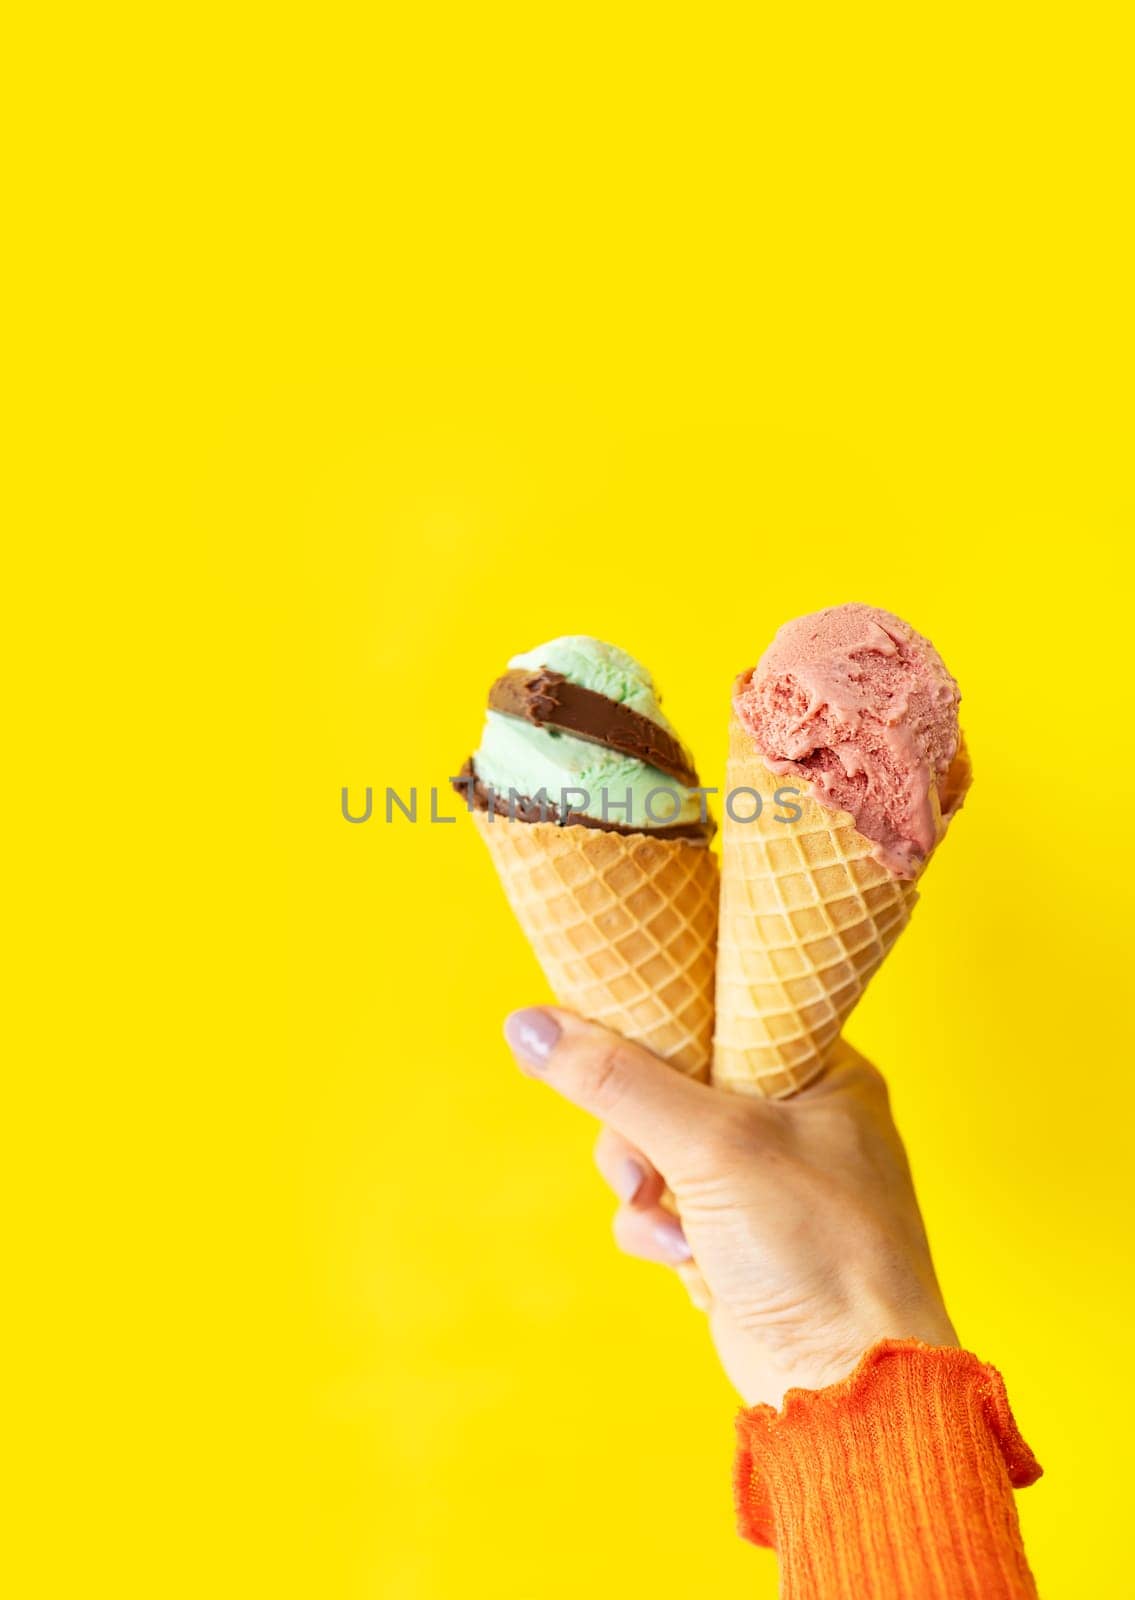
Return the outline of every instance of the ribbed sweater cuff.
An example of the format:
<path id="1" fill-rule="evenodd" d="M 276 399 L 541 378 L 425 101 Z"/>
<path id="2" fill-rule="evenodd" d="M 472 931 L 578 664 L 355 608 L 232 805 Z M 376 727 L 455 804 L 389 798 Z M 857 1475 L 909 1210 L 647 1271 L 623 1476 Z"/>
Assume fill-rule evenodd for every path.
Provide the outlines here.
<path id="1" fill-rule="evenodd" d="M 1012 1488 L 1032 1484 L 1042 1471 L 1016 1427 L 999 1373 L 963 1350 L 929 1347 L 916 1341 L 883 1341 L 868 1351 L 850 1377 L 823 1390 L 789 1390 L 780 1412 L 761 1404 L 739 1414 L 735 1488 L 740 1533 L 754 1543 L 775 1548 L 781 1563 L 783 1600 L 829 1600 L 833 1597 L 870 1596 L 876 1600 L 1029 1600 L 1037 1594 L 1022 1548 Z"/>

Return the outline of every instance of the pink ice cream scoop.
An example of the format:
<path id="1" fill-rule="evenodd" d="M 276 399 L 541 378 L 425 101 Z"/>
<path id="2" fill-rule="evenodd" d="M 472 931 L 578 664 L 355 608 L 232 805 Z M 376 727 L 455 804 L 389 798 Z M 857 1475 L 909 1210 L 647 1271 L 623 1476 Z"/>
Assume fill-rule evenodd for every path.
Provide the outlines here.
<path id="1" fill-rule="evenodd" d="M 799 778 L 816 801 L 851 814 L 859 831 L 876 845 L 875 857 L 899 878 L 916 878 L 962 798 L 947 782 L 959 746 L 958 687 L 931 643 L 897 617 L 881 609 L 855 603 L 827 609 L 784 624 L 754 670 L 738 678 L 733 705 L 772 773 Z"/>

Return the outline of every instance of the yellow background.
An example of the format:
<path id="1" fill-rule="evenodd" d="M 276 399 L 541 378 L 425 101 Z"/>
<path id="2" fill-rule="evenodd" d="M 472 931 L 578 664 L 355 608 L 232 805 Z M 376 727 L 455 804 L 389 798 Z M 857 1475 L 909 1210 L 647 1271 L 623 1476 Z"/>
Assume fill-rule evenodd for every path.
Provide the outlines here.
<path id="1" fill-rule="evenodd" d="M 16 1533 L 14 1594 L 537 1600 L 570 1595 L 774 1595 L 775 1564 L 730 1531 L 731 1398 L 696 1315 L 668 1274 L 615 1256 L 586 1120 L 517 1074 L 498 1037 L 502 1014 L 546 993 L 469 827 L 342 822 L 339 788 L 440 783 L 476 742 L 486 685 L 511 653 L 561 631 L 594 631 L 643 657 L 710 782 L 723 770 L 728 687 L 786 616 L 852 597 L 890 606 L 933 637 L 961 682 L 978 781 L 906 935 L 853 1022 L 852 1035 L 890 1074 L 950 1303 L 964 1340 L 1003 1368 L 1021 1425 L 1048 1470 L 1020 1510 L 1045 1597 L 1118 1592 L 1129 1498 L 1130 1168 L 1131 439 L 1130 52 L 1111 7 L 868 8 L 673 8 L 89 8 L 20 27 L 6 50 L 13 383 L 9 581 L 15 1018 L 8 1174 Z"/>

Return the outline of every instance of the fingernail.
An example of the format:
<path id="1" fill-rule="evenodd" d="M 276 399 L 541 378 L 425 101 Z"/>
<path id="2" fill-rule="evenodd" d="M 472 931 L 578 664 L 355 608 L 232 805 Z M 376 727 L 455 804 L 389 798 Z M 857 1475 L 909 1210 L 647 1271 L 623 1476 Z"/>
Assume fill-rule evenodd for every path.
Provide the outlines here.
<path id="1" fill-rule="evenodd" d="M 666 1254 L 668 1259 L 676 1264 L 690 1260 L 692 1253 L 681 1226 L 677 1219 L 668 1218 L 656 1222 L 653 1231 L 656 1241 Z"/>
<path id="2" fill-rule="evenodd" d="M 624 1203 L 631 1203 L 640 1190 L 646 1176 L 644 1168 L 635 1160 L 626 1157 L 620 1164 L 615 1176 L 614 1187 L 617 1194 Z"/>
<path id="3" fill-rule="evenodd" d="M 509 1014 L 504 1025 L 504 1033 L 509 1046 L 521 1061 L 540 1071 L 545 1066 L 560 1036 L 561 1030 L 559 1023 L 550 1013 L 541 1008 L 528 1008 Z"/>

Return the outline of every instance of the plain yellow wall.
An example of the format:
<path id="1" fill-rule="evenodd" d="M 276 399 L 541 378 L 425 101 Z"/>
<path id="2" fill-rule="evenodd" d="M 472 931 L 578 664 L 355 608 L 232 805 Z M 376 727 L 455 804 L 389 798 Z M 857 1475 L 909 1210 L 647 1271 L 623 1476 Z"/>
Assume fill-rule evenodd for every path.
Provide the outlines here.
<path id="1" fill-rule="evenodd" d="M 853 598 L 891 607 L 931 636 L 960 680 L 977 781 L 913 920 L 850 1029 L 890 1076 L 952 1310 L 965 1341 L 1003 1369 L 1022 1429 L 1047 1469 L 1020 1509 L 1046 1600 L 1117 1591 L 1129 1494 L 1130 1173 L 1131 323 L 1129 56 L 1112 8 L 808 9 L 789 22 L 766 8 L 317 8 L 78 11 L 17 42 L 12 316 L 21 348 L 12 421 L 14 783 L 37 795 L 9 832 L 21 895 L 9 972 L 26 1031 L 14 1059 L 12 1160 L 15 1520 L 28 1560 L 13 1594 L 301 1596 L 319 1600 L 774 1595 L 774 1561 L 733 1538 L 729 1484 L 733 1398 L 677 1282 L 615 1255 L 586 1120 L 516 1073 L 498 1035 L 505 1010 L 547 996 L 470 827 L 342 822 L 339 788 L 442 783 L 476 742 L 486 689 L 509 655 L 561 631 L 593 631 L 642 656 L 710 782 L 722 773 L 729 685 L 788 615 Z"/>

